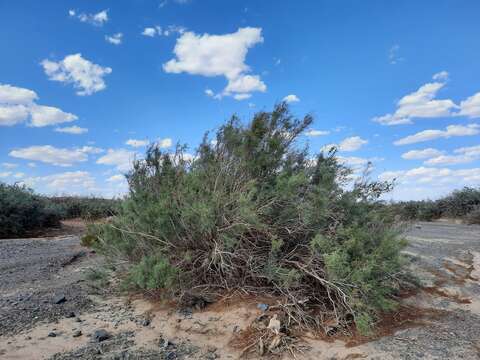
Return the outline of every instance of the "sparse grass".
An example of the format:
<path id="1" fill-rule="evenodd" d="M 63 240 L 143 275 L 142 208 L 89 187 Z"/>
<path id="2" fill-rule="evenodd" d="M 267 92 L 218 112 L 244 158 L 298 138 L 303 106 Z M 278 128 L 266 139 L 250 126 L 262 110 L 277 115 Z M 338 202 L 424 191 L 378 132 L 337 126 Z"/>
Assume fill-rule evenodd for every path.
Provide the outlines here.
<path id="1" fill-rule="evenodd" d="M 84 278 L 96 287 L 100 289 L 105 289 L 109 284 L 110 275 L 106 268 L 100 267 L 96 268 L 89 268 L 86 273 Z"/>

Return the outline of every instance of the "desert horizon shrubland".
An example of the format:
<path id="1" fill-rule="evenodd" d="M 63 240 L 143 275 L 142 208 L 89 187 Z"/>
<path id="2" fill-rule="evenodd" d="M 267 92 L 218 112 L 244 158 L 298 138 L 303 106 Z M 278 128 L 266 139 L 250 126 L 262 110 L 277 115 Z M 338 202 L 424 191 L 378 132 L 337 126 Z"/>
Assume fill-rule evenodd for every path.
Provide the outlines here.
<path id="1" fill-rule="evenodd" d="M 5 184 L 0 182 L 0 238 L 17 237 L 25 235 L 32 231 L 42 230 L 46 228 L 59 227 L 61 220 L 77 218 L 81 218 L 87 221 L 96 220 L 115 215 L 117 206 L 120 200 L 114 199 L 107 199 L 89 196 L 68 196 L 54 197 L 36 194 L 33 190 L 22 184 Z"/>
<path id="2" fill-rule="evenodd" d="M 471 224 L 480 224 L 480 188 L 464 187 L 465 188 L 455 190 L 449 194 L 436 200 L 406 201 L 395 202 L 389 205 L 395 215 L 399 216 L 404 220 L 417 220 L 430 221 L 442 218 L 448 218 L 459 219 Z"/>

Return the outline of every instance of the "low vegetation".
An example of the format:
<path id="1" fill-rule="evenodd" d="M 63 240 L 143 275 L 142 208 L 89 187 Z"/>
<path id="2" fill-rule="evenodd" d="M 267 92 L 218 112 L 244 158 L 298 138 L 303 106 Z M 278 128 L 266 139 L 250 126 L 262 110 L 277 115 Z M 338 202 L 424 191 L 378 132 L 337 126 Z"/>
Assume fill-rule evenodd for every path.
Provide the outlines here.
<path id="1" fill-rule="evenodd" d="M 450 194 L 435 201 L 428 200 L 424 201 L 408 201 L 391 204 L 392 211 L 400 216 L 404 220 L 415 220 L 430 221 L 442 218 L 452 218 L 461 219 L 472 224 L 480 224 L 480 188 L 472 188 L 466 187 L 462 189 L 454 191 Z"/>
<path id="2" fill-rule="evenodd" d="M 0 183 L 0 238 L 17 237 L 26 235 L 30 231 L 59 226 L 61 220 L 81 217 L 86 220 L 93 220 L 115 215 L 119 200 L 106 199 L 90 197 L 47 197 L 36 194 L 30 189 L 24 186 L 16 184 L 10 185 Z"/>
<path id="3" fill-rule="evenodd" d="M 66 196 L 59 197 L 50 197 L 48 200 L 62 208 L 64 214 L 64 218 L 70 219 L 73 218 L 81 218 L 87 220 L 93 220 L 110 217 L 116 214 L 117 208 L 120 200 L 116 199 L 108 199 L 96 197 Z"/>
<path id="4" fill-rule="evenodd" d="M 293 117 L 285 104 L 280 104 L 271 112 L 258 112 L 246 127 L 235 116 L 217 131 L 214 142 L 206 135 L 194 156 L 188 155 L 186 146 L 177 146 L 175 153 L 167 153 L 154 146 L 149 148 L 143 160 L 138 160 L 128 176 L 129 194 L 118 209 L 118 214 L 110 222 L 91 226 L 87 242 L 119 264 L 127 264 L 126 282 L 132 288 L 144 290 L 161 290 L 163 294 L 177 298 L 196 296 L 210 298 L 222 293 L 236 290 L 245 293 L 277 296 L 283 303 L 287 326 L 308 329 L 324 329 L 327 322 L 346 327 L 351 325 L 353 319 L 361 331 L 368 332 L 380 312 L 396 307 L 392 296 L 397 290 L 404 263 L 400 253 L 405 244 L 394 230 L 392 216 L 378 199 L 386 191 L 390 190 L 390 184 L 362 179 L 347 187 L 351 172 L 337 161 L 335 151 L 311 157 L 306 149 L 299 149 L 296 140 L 312 122 L 310 115 L 300 119 Z"/>
<path id="5" fill-rule="evenodd" d="M 0 183 L 0 238 L 15 237 L 24 235 L 29 231 L 45 227 L 58 226 L 61 218 L 64 214 L 61 208 L 42 197 L 34 194 L 32 190 L 20 185 L 9 185 Z"/>

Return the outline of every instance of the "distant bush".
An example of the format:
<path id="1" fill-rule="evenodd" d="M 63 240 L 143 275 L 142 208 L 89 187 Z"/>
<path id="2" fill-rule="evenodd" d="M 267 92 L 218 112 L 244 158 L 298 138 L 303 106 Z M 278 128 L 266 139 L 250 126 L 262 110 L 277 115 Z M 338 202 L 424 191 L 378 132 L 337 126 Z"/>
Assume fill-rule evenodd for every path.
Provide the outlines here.
<path id="1" fill-rule="evenodd" d="M 51 202 L 62 208 L 67 219 L 76 218 L 80 218 L 92 220 L 109 217 L 114 215 L 119 204 L 119 200 L 94 197 L 66 196 L 60 197 L 51 197 L 49 198 Z"/>
<path id="2" fill-rule="evenodd" d="M 436 202 L 438 206 L 441 210 L 443 215 L 449 217 L 463 217 L 473 211 L 480 206 L 480 188 L 476 189 L 474 188 L 466 187 L 462 189 L 454 191 L 449 195 L 440 199 Z"/>
<path id="3" fill-rule="evenodd" d="M 448 218 L 459 218 L 467 220 L 469 222 L 468 218 L 474 218 L 480 206 L 480 189 L 466 187 L 462 189 L 453 191 L 452 193 L 435 201 L 428 200 L 420 201 L 407 201 L 394 203 L 390 205 L 393 212 L 398 215 L 404 220 L 411 220 L 432 221 L 443 217 Z"/>
<path id="4" fill-rule="evenodd" d="M 467 223 L 472 224 L 479 224 L 480 226 L 480 205 L 473 209 L 473 210 L 466 215 L 466 219 Z"/>
<path id="5" fill-rule="evenodd" d="M 149 147 L 144 160 L 136 161 L 132 172 L 128 175 L 129 195 L 122 203 L 115 218 L 109 223 L 91 226 L 89 233 L 97 238 L 91 242 L 97 250 L 110 257 L 120 258 L 130 264 L 127 282 L 139 289 L 161 289 L 177 297 L 185 293 L 209 294 L 236 289 L 246 292 L 267 293 L 283 297 L 291 308 L 290 314 L 300 327 L 321 327 L 320 314 L 335 316 L 344 324 L 353 316 L 361 322 L 361 329 L 365 330 L 372 324 L 378 311 L 391 309 L 395 304 L 391 297 L 403 264 L 400 251 L 405 244 L 392 227 L 392 218 L 377 199 L 391 187 L 388 183 L 370 182 L 363 178 L 349 190 L 344 186 L 352 173 L 337 161 L 334 151 L 311 158 L 306 149 L 298 150 L 294 145 L 297 138 L 312 122 L 310 115 L 301 120 L 292 117 L 285 104 L 280 104 L 271 112 L 258 112 L 249 125 L 244 127 L 235 116 L 216 133 L 216 142 L 210 142 L 206 136 L 193 157 L 186 153 L 186 147 L 178 146 L 174 154 L 162 152 L 158 147 Z"/>
<path id="6" fill-rule="evenodd" d="M 399 202 L 391 205 L 395 214 L 399 215 L 403 220 L 413 220 L 430 221 L 435 220 L 441 217 L 442 213 L 436 202 L 428 200 L 422 201 L 409 201 Z"/>
<path id="7" fill-rule="evenodd" d="M 23 235 L 29 231 L 44 227 L 58 226 L 60 220 L 64 215 L 63 209 L 55 204 L 40 196 L 34 194 L 32 190 L 20 185 L 9 185 L 0 183 L 0 238 L 15 237 Z"/>

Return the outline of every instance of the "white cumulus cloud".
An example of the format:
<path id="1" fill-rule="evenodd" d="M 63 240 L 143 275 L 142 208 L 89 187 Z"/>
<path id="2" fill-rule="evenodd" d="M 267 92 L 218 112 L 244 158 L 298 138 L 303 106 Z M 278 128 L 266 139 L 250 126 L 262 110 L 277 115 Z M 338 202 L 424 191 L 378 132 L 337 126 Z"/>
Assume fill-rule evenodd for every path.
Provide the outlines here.
<path id="1" fill-rule="evenodd" d="M 210 77 L 223 76 L 227 79 L 227 86 L 217 96 L 236 96 L 237 100 L 245 99 L 252 92 L 265 92 L 267 87 L 258 75 L 249 75 L 250 68 L 245 62 L 246 56 L 250 48 L 264 40 L 261 34 L 262 28 L 247 27 L 238 29 L 235 33 L 220 35 L 213 35 L 207 34 L 199 35 L 192 32 L 185 32 L 177 40 L 174 50 L 175 58 L 170 60 L 163 65 L 163 69 L 168 73 L 185 73 Z"/>
<path id="2" fill-rule="evenodd" d="M 105 180 L 108 182 L 121 182 L 126 180 L 124 175 L 120 174 L 117 174 L 112 176 Z"/>
<path id="3" fill-rule="evenodd" d="M 149 144 L 149 140 L 144 140 L 130 139 L 125 142 L 125 144 L 126 144 L 133 147 L 137 148 L 138 147 L 143 147 Z"/>
<path id="4" fill-rule="evenodd" d="M 427 159 L 440 156 L 444 154 L 444 151 L 441 151 L 437 149 L 431 148 L 425 148 L 427 149 L 416 150 L 412 150 L 402 154 L 401 156 L 403 159 L 410 160 L 420 160 Z"/>
<path id="5" fill-rule="evenodd" d="M 478 92 L 460 103 L 460 110 L 458 114 L 457 115 L 461 116 L 465 116 L 471 118 L 479 118 L 480 116 L 480 92 Z"/>
<path id="6" fill-rule="evenodd" d="M 411 124 L 415 118 L 424 118 L 447 117 L 452 116 L 458 107 L 452 100 L 448 99 L 440 100 L 436 99 L 437 93 L 445 86 L 445 82 L 433 82 L 421 86 L 418 90 L 403 97 L 397 103 L 397 110 L 392 114 L 388 114 L 373 118 L 374 121 L 383 125 L 388 125 Z M 445 80 L 445 73 L 448 78 L 448 73 L 442 72 L 433 76 L 437 80 Z"/>
<path id="7" fill-rule="evenodd" d="M 82 128 L 78 126 L 74 125 L 76 126 L 65 127 L 59 128 L 59 127 L 54 130 L 54 131 L 62 133 L 65 133 L 77 135 L 83 134 L 88 132 L 88 129 L 86 128 Z"/>
<path id="8" fill-rule="evenodd" d="M 135 159 L 136 154 L 135 152 L 120 148 L 121 149 L 108 149 L 107 153 L 98 159 L 97 159 L 96 163 L 98 164 L 115 166 L 118 171 L 125 172 L 129 171 L 132 167 L 133 160 Z"/>
<path id="9" fill-rule="evenodd" d="M 108 10 L 103 10 L 97 13 L 90 14 L 86 13 L 81 13 L 77 14 L 76 10 L 70 9 L 68 13 L 70 17 L 74 17 L 83 22 L 91 24 L 95 26 L 103 26 L 109 19 L 108 14 Z"/>
<path id="10" fill-rule="evenodd" d="M 412 144 L 416 143 L 429 141 L 442 138 L 446 138 L 464 136 L 469 136 L 476 135 L 480 133 L 480 125 L 476 124 L 470 124 L 465 126 L 463 125 L 451 125 L 447 126 L 445 130 L 436 130 L 431 129 L 425 130 L 409 136 L 405 137 L 394 142 L 394 145 L 403 145 Z"/>
<path id="11" fill-rule="evenodd" d="M 480 180 L 480 168 L 459 169 L 455 170 L 444 167 L 429 167 L 424 166 L 411 169 L 395 171 L 388 171 L 384 172 L 379 175 L 379 180 L 389 181 L 396 180 L 396 185 L 393 191 L 388 197 L 407 200 L 416 199 L 437 198 L 463 186 L 476 186 Z"/>
<path id="12" fill-rule="evenodd" d="M 469 163 L 473 162 L 480 159 L 480 144 L 475 146 L 465 147 L 459 148 L 454 150 L 455 155 L 444 155 L 442 154 L 431 158 L 424 162 L 427 165 L 449 165 Z"/>
<path id="13" fill-rule="evenodd" d="M 328 151 L 333 147 L 337 148 L 339 150 L 337 151 L 348 152 L 352 152 L 358 150 L 364 145 L 368 143 L 368 140 L 362 139 L 361 137 L 357 136 L 352 136 L 354 137 L 350 137 L 346 138 L 338 144 L 329 144 L 322 147 L 322 151 Z"/>
<path id="14" fill-rule="evenodd" d="M 159 139 L 157 142 L 158 147 L 161 148 L 167 148 L 172 146 L 172 139 L 170 138 L 165 138 L 163 139 Z"/>
<path id="15" fill-rule="evenodd" d="M 283 98 L 283 102 L 284 101 L 288 103 L 290 103 L 299 102 L 300 100 L 297 95 L 293 94 L 291 94 L 286 96 Z"/>
<path id="16" fill-rule="evenodd" d="M 1 164 L 1 166 L 8 169 L 12 169 L 18 167 L 18 164 L 5 162 Z"/>
<path id="17" fill-rule="evenodd" d="M 34 91 L 24 88 L 17 87 L 6 84 L 0 84 L 0 104 L 20 105 L 18 104 L 27 105 L 31 104 L 38 99 L 37 95 Z"/>
<path id="18" fill-rule="evenodd" d="M 30 125 L 34 127 L 42 127 L 50 125 L 54 125 L 73 121 L 78 118 L 75 114 L 67 113 L 55 107 L 38 105 L 34 105 L 30 110 L 31 116 L 31 120 Z"/>
<path id="19" fill-rule="evenodd" d="M 123 37 L 123 33 L 119 32 L 109 36 L 110 35 L 105 35 L 105 40 L 110 43 L 114 45 L 120 45 L 122 42 Z"/>
<path id="20" fill-rule="evenodd" d="M 45 145 L 41 146 L 32 146 L 13 150 L 8 154 L 13 157 L 28 160 L 38 161 L 62 167 L 68 167 L 79 162 L 84 162 L 88 160 L 88 154 L 97 154 L 101 152 L 101 149 L 87 146 L 80 148 L 59 148 L 49 145 Z"/>
<path id="21" fill-rule="evenodd" d="M 11 126 L 22 123 L 27 123 L 28 126 L 37 127 L 41 127 L 74 121 L 78 118 L 76 115 L 63 111 L 58 108 L 50 106 L 39 105 L 35 102 L 38 98 L 37 94 L 33 91 L 28 89 L 13 86 L 6 84 L 0 84 L 0 126 Z"/>
<path id="22" fill-rule="evenodd" d="M 314 137 L 328 135 L 330 134 L 330 131 L 324 130 L 319 130 L 311 129 L 307 131 L 306 131 L 305 135 L 310 137 Z"/>
<path id="23" fill-rule="evenodd" d="M 157 26 L 145 27 L 142 33 L 140 33 L 144 36 L 150 37 L 161 36 L 169 36 L 175 34 L 180 34 L 180 35 L 186 32 L 186 28 L 185 28 L 181 26 L 174 25 L 170 25 L 165 28 L 162 28 L 161 26 L 155 25 Z"/>
<path id="24" fill-rule="evenodd" d="M 94 94 L 93 93 L 106 89 L 104 77 L 112 72 L 111 67 L 103 67 L 92 62 L 82 57 L 80 53 L 69 55 L 62 60 L 57 62 L 46 59 L 41 62 L 42 65 L 46 74 L 50 80 L 73 84 L 74 88 L 78 89 L 76 93 L 81 96 Z"/>

